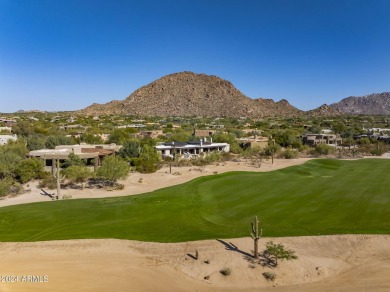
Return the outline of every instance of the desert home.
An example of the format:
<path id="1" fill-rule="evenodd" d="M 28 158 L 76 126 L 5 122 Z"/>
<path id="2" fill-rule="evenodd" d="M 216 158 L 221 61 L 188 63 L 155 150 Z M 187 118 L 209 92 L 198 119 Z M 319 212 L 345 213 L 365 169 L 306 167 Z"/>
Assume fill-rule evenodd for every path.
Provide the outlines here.
<path id="1" fill-rule="evenodd" d="M 194 129 L 193 136 L 196 137 L 210 137 L 216 133 L 216 130 L 212 130 L 208 129 L 204 130 Z"/>
<path id="2" fill-rule="evenodd" d="M 16 141 L 17 139 L 17 135 L 15 134 L 13 135 L 0 135 L 0 145 L 4 145 L 8 143 L 8 141 Z"/>
<path id="3" fill-rule="evenodd" d="M 342 139 L 340 135 L 336 134 L 306 134 L 302 136 L 302 143 L 307 145 L 314 146 L 319 144 L 323 144 L 332 145 L 336 146 L 342 143 Z"/>
<path id="4" fill-rule="evenodd" d="M 240 147 L 245 149 L 248 148 L 258 148 L 263 149 L 267 147 L 269 142 L 269 141 L 268 137 L 264 137 L 260 136 L 261 137 L 254 136 L 250 136 L 252 137 L 240 138 L 236 139 Z"/>
<path id="5" fill-rule="evenodd" d="M 155 146 L 156 150 L 160 154 L 162 158 L 168 157 L 173 158 L 178 155 L 185 159 L 189 159 L 198 157 L 201 155 L 206 155 L 212 152 L 224 152 L 228 153 L 230 150 L 230 144 L 226 143 L 213 143 L 211 138 L 209 142 L 204 140 L 197 142 L 162 142 Z"/>
<path id="6" fill-rule="evenodd" d="M 107 144 L 93 145 L 85 144 L 81 143 L 76 145 L 64 145 L 56 146 L 55 149 L 42 149 L 38 150 L 30 151 L 28 155 L 30 157 L 34 157 L 43 160 L 46 167 L 51 169 L 54 165 L 53 161 L 57 159 L 65 161 L 69 156 L 72 153 L 76 155 L 81 159 L 90 160 L 94 159 L 94 165 L 95 169 L 101 165 L 101 161 L 105 156 L 114 154 L 114 153 L 118 152 L 121 147 L 120 145 L 112 144 Z"/>
<path id="7" fill-rule="evenodd" d="M 162 130 L 152 130 L 148 131 L 141 131 L 141 132 L 134 135 L 135 137 L 146 138 L 156 139 L 157 138 L 160 136 L 164 136 L 164 134 Z"/>

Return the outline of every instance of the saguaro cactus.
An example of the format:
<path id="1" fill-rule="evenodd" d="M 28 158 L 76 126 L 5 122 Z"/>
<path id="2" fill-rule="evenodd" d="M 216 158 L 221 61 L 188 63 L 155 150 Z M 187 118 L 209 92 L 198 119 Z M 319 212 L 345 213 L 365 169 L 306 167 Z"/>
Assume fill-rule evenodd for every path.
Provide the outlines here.
<path id="1" fill-rule="evenodd" d="M 57 159 L 56 164 L 56 171 L 53 172 L 54 179 L 55 177 L 57 181 L 57 200 L 60 199 L 60 183 L 64 178 L 65 177 L 60 174 L 60 166 L 59 159 Z"/>
<path id="2" fill-rule="evenodd" d="M 262 235 L 262 229 L 260 229 L 260 234 L 259 231 L 259 221 L 257 216 L 255 216 L 255 221 L 253 222 L 251 222 L 252 230 L 251 237 L 254 241 L 254 256 L 257 260 L 258 256 L 258 241 Z"/>

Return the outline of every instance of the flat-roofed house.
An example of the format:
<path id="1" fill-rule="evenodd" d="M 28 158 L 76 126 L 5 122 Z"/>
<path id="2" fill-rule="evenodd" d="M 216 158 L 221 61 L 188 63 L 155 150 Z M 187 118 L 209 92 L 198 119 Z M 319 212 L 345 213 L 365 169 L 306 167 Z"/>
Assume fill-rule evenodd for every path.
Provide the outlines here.
<path id="1" fill-rule="evenodd" d="M 230 144 L 226 143 L 219 143 L 205 142 L 202 141 L 198 142 L 162 142 L 155 146 L 156 150 L 160 154 L 162 158 L 167 157 L 173 158 L 178 156 L 185 159 L 189 159 L 198 157 L 201 155 L 206 155 L 212 152 L 224 152 L 228 153 L 230 150 Z"/>
<path id="2" fill-rule="evenodd" d="M 340 135 L 338 134 L 306 134 L 302 136 L 302 143 L 307 145 L 314 146 L 320 144 L 334 145 L 338 145 L 342 143 L 342 139 Z"/>
<path id="3" fill-rule="evenodd" d="M 215 134 L 216 132 L 216 130 L 213 130 L 209 129 L 203 130 L 195 129 L 193 133 L 193 136 L 198 137 L 209 137 Z"/>
<path id="4" fill-rule="evenodd" d="M 157 138 L 160 136 L 163 136 L 164 134 L 162 130 L 152 130 L 148 131 L 141 131 L 141 132 L 136 134 L 137 137 L 146 138 L 156 139 Z"/>
<path id="5" fill-rule="evenodd" d="M 8 143 L 8 141 L 16 141 L 17 139 L 17 135 L 15 134 L 13 135 L 0 135 L 0 145 L 4 145 Z"/>
<path id="6" fill-rule="evenodd" d="M 241 138 L 237 138 L 236 140 L 241 148 L 247 149 L 248 148 L 258 148 L 263 149 L 267 147 L 269 142 L 269 141 L 268 137 L 256 137 L 252 136 L 252 137 Z"/>
<path id="7" fill-rule="evenodd" d="M 95 169 L 101 165 L 102 160 L 105 156 L 115 154 L 113 153 L 118 152 L 121 146 L 114 144 L 101 144 L 97 145 L 81 144 L 75 145 L 64 145 L 56 146 L 55 149 L 45 149 L 30 151 L 28 157 L 35 157 L 43 160 L 45 167 L 51 169 L 53 172 L 54 160 L 58 159 L 64 161 L 68 159 L 70 154 L 73 153 L 81 159 L 90 160 L 94 159 L 94 165 Z"/>

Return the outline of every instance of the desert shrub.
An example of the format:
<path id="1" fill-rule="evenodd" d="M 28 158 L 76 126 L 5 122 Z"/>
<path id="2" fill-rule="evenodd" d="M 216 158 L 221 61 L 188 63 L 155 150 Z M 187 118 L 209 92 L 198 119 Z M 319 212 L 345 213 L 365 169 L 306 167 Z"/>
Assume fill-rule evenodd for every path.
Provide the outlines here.
<path id="1" fill-rule="evenodd" d="M 286 159 L 292 159 L 297 157 L 298 153 L 296 150 L 290 149 L 286 149 L 282 154 L 282 156 Z"/>
<path id="2" fill-rule="evenodd" d="M 56 189 L 57 185 L 57 181 L 54 177 L 50 176 L 46 176 L 39 182 L 38 187 L 39 188 L 47 188 L 51 190 L 54 189 Z"/>
<path id="3" fill-rule="evenodd" d="M 222 275 L 227 276 L 228 276 L 232 273 L 231 272 L 230 268 L 225 268 L 219 271 Z"/>
<path id="4" fill-rule="evenodd" d="M 364 137 L 356 141 L 357 144 L 362 145 L 367 145 L 371 144 L 371 142 L 369 138 L 368 137 Z"/>
<path id="5" fill-rule="evenodd" d="M 125 186 L 123 185 L 125 184 L 122 184 L 116 183 L 114 187 L 115 187 L 115 190 L 123 190 Z"/>
<path id="6" fill-rule="evenodd" d="M 193 166 L 206 166 L 208 163 L 205 159 L 199 158 L 195 159 L 192 159 L 191 162 Z"/>
<path id="7" fill-rule="evenodd" d="M 70 180 L 71 183 L 80 184 L 84 190 L 85 184 L 89 178 L 93 177 L 93 172 L 86 167 L 87 166 L 71 165 L 62 171 L 62 172 L 66 178 Z"/>
<path id="8" fill-rule="evenodd" d="M 262 272 L 263 277 L 268 280 L 270 281 L 274 281 L 276 278 L 276 274 L 272 272 L 264 272 L 263 274 Z"/>
<path id="9" fill-rule="evenodd" d="M 16 177 L 21 183 L 25 183 L 33 179 L 37 178 L 39 179 L 44 177 L 45 175 L 44 167 L 43 166 L 42 161 L 36 158 L 28 158 L 30 159 L 26 159 L 19 162 L 15 170 Z"/>
<path id="10" fill-rule="evenodd" d="M 191 161 L 186 159 L 182 159 L 175 163 L 175 166 L 182 167 L 186 166 L 190 166 L 192 165 Z"/>
<path id="11" fill-rule="evenodd" d="M 222 155 L 220 153 L 216 152 L 211 152 L 211 153 L 205 156 L 204 160 L 208 163 L 212 163 L 216 162 L 221 161 Z"/>
<path id="12" fill-rule="evenodd" d="M 65 200 L 71 199 L 73 197 L 70 195 L 63 195 L 62 199 Z"/>
<path id="13" fill-rule="evenodd" d="M 11 187 L 13 183 L 14 182 L 12 178 L 8 177 L 9 178 L 0 179 L 0 197 L 3 196 L 5 196 L 10 193 Z"/>
<path id="14" fill-rule="evenodd" d="M 334 147 L 331 146 L 326 144 L 318 144 L 315 148 L 315 153 L 322 155 L 324 155 L 333 154 L 335 151 Z"/>

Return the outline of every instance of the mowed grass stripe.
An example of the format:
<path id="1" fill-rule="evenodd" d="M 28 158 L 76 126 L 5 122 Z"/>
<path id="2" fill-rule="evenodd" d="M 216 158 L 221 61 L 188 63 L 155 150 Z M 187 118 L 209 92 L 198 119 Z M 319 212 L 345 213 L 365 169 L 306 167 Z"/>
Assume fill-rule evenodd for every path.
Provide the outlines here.
<path id="1" fill-rule="evenodd" d="M 233 172 L 199 178 L 184 184 L 163 189 L 143 195 L 113 198 L 73 200 L 29 204 L 0 208 L 0 241 L 34 241 L 64 239 L 97 238 L 113 238 L 163 242 L 173 242 L 206 239 L 249 236 L 249 223 L 255 215 L 259 215 L 264 236 L 288 236 L 349 233 L 390 234 L 390 160 L 369 159 L 354 161 L 324 160 L 311 160 L 303 165 L 265 173 Z"/>

